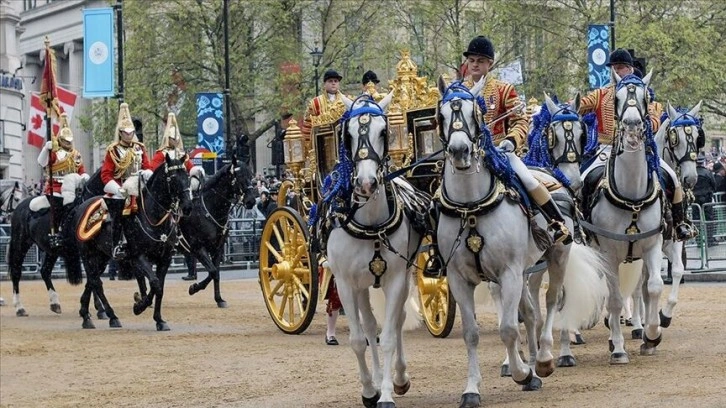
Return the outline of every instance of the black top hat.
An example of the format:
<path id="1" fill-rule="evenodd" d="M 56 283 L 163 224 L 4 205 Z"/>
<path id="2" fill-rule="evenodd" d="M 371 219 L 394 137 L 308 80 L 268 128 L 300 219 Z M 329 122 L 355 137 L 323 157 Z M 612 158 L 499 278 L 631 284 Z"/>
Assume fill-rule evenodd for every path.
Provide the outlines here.
<path id="1" fill-rule="evenodd" d="M 641 79 L 643 78 L 643 74 L 641 70 L 639 68 L 635 68 L 634 66 L 634 72 L 633 72 L 637 77 Z"/>
<path id="2" fill-rule="evenodd" d="M 332 69 L 328 69 L 324 74 L 323 79 L 324 82 L 330 79 L 334 79 L 342 80 L 343 77 L 336 71 Z"/>
<path id="3" fill-rule="evenodd" d="M 477 36 L 470 42 L 467 51 L 463 53 L 464 57 L 468 57 L 470 55 L 477 55 L 486 57 L 493 60 L 495 54 L 493 45 L 490 40 L 483 36 Z"/>
<path id="4" fill-rule="evenodd" d="M 369 82 L 374 82 L 372 83 L 377 84 L 380 82 L 375 72 L 374 72 L 370 70 L 363 74 L 362 81 L 361 81 L 363 86 Z"/>
<path id="5" fill-rule="evenodd" d="M 611 66 L 615 64 L 622 64 L 627 65 L 633 67 L 633 61 L 632 57 L 628 51 L 624 49 L 620 48 L 613 51 L 610 55 L 610 59 L 606 65 L 607 66 Z"/>

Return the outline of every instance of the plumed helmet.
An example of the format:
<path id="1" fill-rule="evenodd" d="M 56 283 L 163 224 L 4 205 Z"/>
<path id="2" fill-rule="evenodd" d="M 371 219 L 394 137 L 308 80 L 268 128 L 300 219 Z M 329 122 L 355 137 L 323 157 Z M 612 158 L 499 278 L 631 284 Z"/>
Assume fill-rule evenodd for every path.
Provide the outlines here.
<path id="1" fill-rule="evenodd" d="M 632 57 L 628 51 L 624 49 L 620 48 L 613 51 L 610 55 L 610 59 L 606 65 L 611 66 L 615 64 L 622 64 L 633 67 L 633 61 Z"/>
<path id="2" fill-rule="evenodd" d="M 463 54 L 464 57 L 468 57 L 471 55 L 476 55 L 483 56 L 490 59 L 494 60 L 495 53 L 493 44 L 489 39 L 483 36 L 477 36 L 470 42 L 467 50 Z"/>
<path id="3" fill-rule="evenodd" d="M 175 148 L 183 150 L 182 140 L 175 113 L 168 113 L 166 126 L 163 134 L 163 138 L 161 146 L 162 149 L 170 146 L 170 141 L 173 140 L 177 141 Z"/>
<path id="4" fill-rule="evenodd" d="M 363 74 L 362 81 L 361 80 L 362 85 L 366 85 L 369 82 L 374 82 L 372 83 L 377 84 L 380 82 L 375 72 L 374 72 L 370 70 Z"/>
<path id="5" fill-rule="evenodd" d="M 67 142 L 72 143 L 73 141 L 73 134 L 69 124 L 68 116 L 65 112 L 60 115 L 60 128 L 57 137 Z"/>
<path id="6" fill-rule="evenodd" d="M 117 125 L 117 131 L 131 132 L 136 130 L 135 129 L 131 116 L 129 109 L 129 105 L 126 103 L 122 103 L 119 108 L 118 118 Z"/>
<path id="7" fill-rule="evenodd" d="M 340 81 L 343 77 L 336 71 L 332 69 L 328 69 L 324 74 L 323 79 L 324 82 L 330 79 L 334 79 L 335 78 L 339 80 Z"/>

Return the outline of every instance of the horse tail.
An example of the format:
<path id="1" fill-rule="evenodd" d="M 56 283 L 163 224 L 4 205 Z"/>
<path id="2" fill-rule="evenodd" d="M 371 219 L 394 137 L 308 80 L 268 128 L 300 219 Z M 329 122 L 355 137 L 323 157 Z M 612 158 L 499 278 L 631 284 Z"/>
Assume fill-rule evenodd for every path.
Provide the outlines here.
<path id="1" fill-rule="evenodd" d="M 406 317 L 403 324 L 403 331 L 412 331 L 420 327 L 423 318 L 420 310 L 418 296 L 418 288 L 413 277 L 411 283 L 409 286 L 409 295 L 405 303 Z M 377 322 L 381 323 L 385 321 L 385 296 L 382 290 L 369 290 L 369 295 L 372 310 Z"/>
<path id="2" fill-rule="evenodd" d="M 643 267 L 643 260 L 638 260 L 630 263 L 621 263 L 619 266 L 619 282 L 620 294 L 624 299 L 632 295 L 638 284 L 642 275 Z"/>
<path id="3" fill-rule="evenodd" d="M 597 251 L 592 248 L 579 244 L 572 244 L 563 282 L 564 297 L 562 306 L 555 318 L 554 327 L 558 329 L 575 330 L 582 328 L 592 328 L 598 321 L 608 293 L 606 277 L 609 272 L 603 259 Z"/>
<path id="4" fill-rule="evenodd" d="M 66 278 L 69 284 L 74 285 L 80 285 L 83 281 L 83 272 L 81 263 L 80 246 L 76 237 L 76 227 L 79 218 L 78 207 L 76 207 L 66 215 L 63 225 L 63 257 L 65 261 L 66 273 Z"/>

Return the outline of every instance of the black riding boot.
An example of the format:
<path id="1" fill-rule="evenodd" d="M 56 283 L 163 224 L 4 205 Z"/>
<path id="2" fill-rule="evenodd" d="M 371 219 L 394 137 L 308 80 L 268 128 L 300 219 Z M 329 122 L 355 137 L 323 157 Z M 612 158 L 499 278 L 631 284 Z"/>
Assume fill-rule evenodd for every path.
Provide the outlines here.
<path id="1" fill-rule="evenodd" d="M 188 270 L 188 275 L 181 278 L 184 280 L 187 281 L 197 280 L 196 266 L 196 262 L 197 262 L 196 258 L 192 255 L 185 255 L 185 262 L 187 266 Z"/>
<path id="2" fill-rule="evenodd" d="M 437 232 L 437 228 L 439 216 L 439 209 L 434 205 L 429 212 L 429 223 L 428 230 L 431 240 L 428 253 L 429 257 L 424 268 L 423 275 L 430 278 L 439 278 L 447 275 L 444 266 L 444 262 L 438 247 Z"/>
<path id="3" fill-rule="evenodd" d="M 684 241 L 697 237 L 699 232 L 697 228 L 686 218 L 682 201 L 678 203 L 673 203 L 671 208 L 672 212 L 674 229 L 676 234 L 676 241 Z"/>
<path id="4" fill-rule="evenodd" d="M 49 235 L 49 243 L 51 248 L 58 249 L 62 247 L 61 228 L 61 221 L 64 215 L 63 202 L 63 198 L 52 194 L 46 194 L 46 197 L 51 205 L 50 211 L 52 211 L 53 226 L 53 233 Z"/>
<path id="5" fill-rule="evenodd" d="M 122 260 L 125 256 L 125 241 L 123 237 L 123 211 L 125 204 L 125 200 L 105 197 L 104 198 L 108 211 L 108 217 L 105 222 L 113 222 L 113 238 L 111 254 L 114 260 Z"/>
<path id="6" fill-rule="evenodd" d="M 553 230 L 553 239 L 555 243 L 563 242 L 566 245 L 572 243 L 572 238 L 570 232 L 567 227 L 563 216 L 554 201 L 551 199 L 540 206 L 543 216 L 547 219 L 549 228 Z"/>

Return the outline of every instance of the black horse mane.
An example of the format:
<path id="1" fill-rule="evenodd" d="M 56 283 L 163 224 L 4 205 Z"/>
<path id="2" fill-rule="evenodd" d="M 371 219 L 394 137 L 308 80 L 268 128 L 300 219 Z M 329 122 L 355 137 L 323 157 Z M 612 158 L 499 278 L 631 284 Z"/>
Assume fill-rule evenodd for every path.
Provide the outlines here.
<path id="1" fill-rule="evenodd" d="M 211 190 L 216 187 L 220 180 L 226 176 L 226 174 L 230 174 L 230 168 L 232 165 L 232 163 L 228 163 L 219 170 L 214 174 L 206 179 L 201 189 L 202 192 Z"/>

